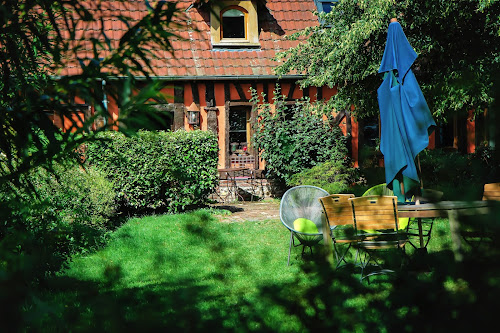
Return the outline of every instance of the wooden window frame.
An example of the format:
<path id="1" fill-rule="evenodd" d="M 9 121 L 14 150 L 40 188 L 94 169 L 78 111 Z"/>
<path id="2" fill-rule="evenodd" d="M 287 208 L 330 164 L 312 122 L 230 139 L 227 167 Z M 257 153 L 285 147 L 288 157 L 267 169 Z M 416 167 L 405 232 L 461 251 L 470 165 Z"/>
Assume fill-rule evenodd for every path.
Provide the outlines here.
<path id="1" fill-rule="evenodd" d="M 247 41 L 248 39 L 248 11 L 245 9 L 239 6 L 233 5 L 226 7 L 220 12 L 220 20 L 221 24 L 220 29 L 220 39 L 222 42 L 231 41 L 235 41 L 237 42 L 243 40 Z M 242 12 L 244 15 L 244 37 L 242 38 L 224 38 L 223 35 L 224 20 L 223 16 L 226 11 L 233 10 L 233 9 Z"/>
<path id="2" fill-rule="evenodd" d="M 245 0 L 243 1 L 225 1 L 215 2 L 212 7 L 211 16 L 211 40 L 213 48 L 260 48 L 258 28 L 257 6 L 255 1 Z M 222 16 L 224 12 L 231 9 L 236 9 L 242 11 L 245 15 L 245 38 L 222 38 L 222 24 L 223 20 Z"/>
<path id="3" fill-rule="evenodd" d="M 225 105 L 225 117 L 226 121 L 225 128 L 225 148 L 226 160 L 225 167 L 228 168 L 231 166 L 231 152 L 229 138 L 230 127 L 229 120 L 229 115 L 232 108 L 240 107 L 244 107 L 250 109 L 250 115 L 247 124 L 247 141 L 249 137 L 250 139 L 248 142 L 248 151 L 249 155 L 254 156 L 255 165 L 254 166 L 255 169 L 259 169 L 259 164 L 260 158 L 258 152 L 253 147 L 251 143 L 251 139 L 253 132 L 254 125 L 257 120 L 257 110 L 254 104 L 250 102 L 243 102 L 227 101 Z"/>

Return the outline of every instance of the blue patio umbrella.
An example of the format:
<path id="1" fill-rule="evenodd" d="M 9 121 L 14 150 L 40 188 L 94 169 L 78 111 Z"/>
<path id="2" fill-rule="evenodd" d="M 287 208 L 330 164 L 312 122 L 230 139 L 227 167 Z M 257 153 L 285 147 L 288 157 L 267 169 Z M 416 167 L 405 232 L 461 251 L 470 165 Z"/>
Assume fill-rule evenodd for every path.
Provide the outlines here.
<path id="1" fill-rule="evenodd" d="M 428 138 L 434 129 L 435 123 L 418 83 L 411 69 L 417 55 L 409 43 L 398 21 L 389 24 L 386 46 L 379 72 L 384 74 L 383 82 L 377 90 L 381 122 L 381 139 L 380 148 L 384 158 L 386 183 L 398 197 L 398 201 L 405 201 L 418 186 L 419 180 L 415 159 L 418 154 L 428 146 Z M 403 180 L 405 193 L 401 193 L 400 184 Z"/>

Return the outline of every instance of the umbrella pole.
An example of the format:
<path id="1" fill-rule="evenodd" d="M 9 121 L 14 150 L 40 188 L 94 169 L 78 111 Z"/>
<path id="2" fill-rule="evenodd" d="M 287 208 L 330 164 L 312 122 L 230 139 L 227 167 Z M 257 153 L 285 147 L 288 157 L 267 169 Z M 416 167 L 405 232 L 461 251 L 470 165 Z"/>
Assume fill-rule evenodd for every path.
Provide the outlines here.
<path id="1" fill-rule="evenodd" d="M 417 155 L 417 162 L 419 174 L 420 178 L 419 176 L 420 181 L 421 189 L 423 189 L 423 185 L 422 174 L 421 168 L 419 155 Z"/>

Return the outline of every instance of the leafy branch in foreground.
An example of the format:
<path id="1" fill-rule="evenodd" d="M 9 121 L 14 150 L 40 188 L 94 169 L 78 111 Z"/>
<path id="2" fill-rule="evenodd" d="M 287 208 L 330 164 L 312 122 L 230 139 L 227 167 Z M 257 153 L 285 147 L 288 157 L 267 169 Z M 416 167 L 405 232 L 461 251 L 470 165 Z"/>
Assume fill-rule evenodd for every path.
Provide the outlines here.
<path id="1" fill-rule="evenodd" d="M 0 132 L 0 149 L 3 155 L 3 162 L 0 169 L 2 179 L 14 180 L 20 174 L 37 165 L 50 165 L 51 161 L 65 159 L 79 144 L 88 139 L 87 129 L 91 126 L 97 117 L 109 118 L 102 85 L 107 81 L 126 78 L 119 88 L 107 87 L 107 99 L 117 100 L 128 116 L 127 108 L 150 112 L 149 108 L 142 106 L 150 99 L 162 100 L 162 96 L 158 93 L 159 87 L 142 89 L 146 92 L 134 97 L 132 90 L 136 74 L 148 79 L 152 71 L 151 62 L 157 50 L 173 51 L 170 42 L 175 36 L 172 27 L 178 28 L 183 19 L 176 6 L 176 2 L 158 2 L 139 18 L 132 15 L 137 7 L 146 6 L 142 1 L 130 2 L 118 0 L 85 2 L 76 0 L 60 1 L 39 0 L 27 1 L 5 1 L 0 6 L 4 23 L 0 27 L 0 119 L 2 124 Z M 95 115 L 85 119 L 73 113 L 76 95 L 87 105 L 94 105 Z M 120 40 L 110 40 L 104 28 L 114 20 L 121 23 L 126 31 Z M 57 115 L 65 120 L 67 129 L 63 134 L 54 126 L 49 115 Z M 119 122 L 121 128 L 131 128 L 126 117 Z M 130 8 L 130 12 L 119 9 Z"/>
<path id="2" fill-rule="evenodd" d="M 95 134 L 111 127 L 130 133 L 135 129 L 134 124 L 144 124 L 136 120 L 151 114 L 149 103 L 161 102 L 163 98 L 157 85 L 150 85 L 151 63 L 156 51 L 172 52 L 170 41 L 176 37 L 171 27 L 182 25 L 183 17 L 174 1 L 156 1 L 144 11 L 147 1 L 133 1 L 27 0 L 19 1 L 7 0 L 0 2 L 0 274 L 2 282 L 1 301 L 9 303 L 8 320 L 2 320 L 8 328 L 11 322 L 14 326 L 12 331 L 20 330 L 22 319 L 19 314 L 21 307 L 30 296 L 30 286 L 59 270 L 72 253 L 78 234 L 85 234 L 81 246 L 89 249 L 92 242 L 87 236 L 98 231 L 94 225 L 106 225 L 101 217 L 92 215 L 101 207 L 105 218 L 113 214 L 112 193 L 98 183 L 91 170 L 85 171 L 76 166 L 64 169 L 78 160 L 75 151 L 82 143 L 97 140 Z M 107 109 L 106 99 L 116 100 L 126 117 L 115 118 L 106 126 L 89 131 L 98 117 L 111 120 Z M 106 27 L 112 22 L 122 24 L 124 35 L 118 40 L 106 36 Z M 79 104 L 92 105 L 96 113 L 85 118 L 76 113 Z M 65 120 L 65 132 L 53 125 L 53 116 Z M 135 76 L 142 76 L 141 90 L 137 95 L 132 89 L 136 84 Z M 101 186 L 94 192 L 87 191 L 80 180 L 86 180 L 93 186 Z M 104 91 L 103 84 L 113 80 L 117 83 Z M 60 192 L 56 196 L 50 192 L 55 189 Z M 81 197 L 73 193 L 83 193 L 88 197 Z M 70 174 L 75 177 L 67 181 Z"/>

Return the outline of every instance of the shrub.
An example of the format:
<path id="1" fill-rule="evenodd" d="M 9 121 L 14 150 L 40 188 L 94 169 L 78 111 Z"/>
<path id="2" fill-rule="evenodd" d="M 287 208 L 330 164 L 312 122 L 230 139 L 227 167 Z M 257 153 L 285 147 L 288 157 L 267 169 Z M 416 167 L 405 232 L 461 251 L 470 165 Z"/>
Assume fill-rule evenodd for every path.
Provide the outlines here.
<path id="1" fill-rule="evenodd" d="M 425 150 L 419 154 L 421 163 L 422 177 L 424 188 L 433 188 L 444 192 L 444 199 L 451 200 L 481 200 L 483 187 L 485 183 L 500 181 L 498 174 L 499 164 L 490 148 L 486 147 L 479 147 L 478 151 L 473 154 L 464 154 L 457 152 L 444 151 L 440 149 L 429 150 Z"/>
<path id="2" fill-rule="evenodd" d="M 353 168 L 346 167 L 343 161 L 338 160 L 336 161 L 328 161 L 317 165 L 292 176 L 289 182 L 289 184 L 293 186 L 302 185 L 313 185 L 321 188 L 332 194 L 335 193 L 343 193 L 347 192 L 351 183 L 353 183 L 353 178 L 354 172 Z"/>
<path id="3" fill-rule="evenodd" d="M 46 202 L 50 208 L 56 210 L 59 216 L 66 222 L 71 223 L 75 222 L 87 224 L 93 227 L 105 229 L 110 227 L 109 222 L 114 215 L 117 207 L 116 198 L 112 183 L 106 179 L 106 175 L 102 172 L 93 167 L 86 168 L 86 170 L 79 166 L 65 167 L 56 164 L 54 170 L 50 171 L 42 168 L 38 168 L 31 171 L 28 177 L 31 184 L 33 184 L 37 195 L 42 202 Z"/>
<path id="4" fill-rule="evenodd" d="M 86 252 L 104 244 L 110 219 L 116 209 L 115 195 L 110 184 L 100 172 L 91 168 L 86 171 L 74 165 L 68 167 L 58 164 L 53 164 L 53 171 L 40 167 L 34 168 L 14 182 L 4 182 L 0 189 L 0 199 L 2 206 L 0 213 L 0 252 L 4 255 L 0 261 L 0 275 L 3 268 L 8 267 L 11 273 L 19 272 L 29 282 L 57 272 L 67 261 L 71 254 Z"/>
<path id="5" fill-rule="evenodd" d="M 204 204 L 217 185 L 218 142 L 214 134 L 206 131 L 187 131 L 166 132 L 140 131 L 136 136 L 127 137 L 117 132 L 106 132 L 101 134 L 101 141 L 88 144 L 86 163 L 99 169 L 106 173 L 108 178 L 112 180 L 120 202 L 123 209 L 139 212 L 147 210 L 165 209 L 169 211 L 177 211 L 191 205 Z"/>
<path id="6" fill-rule="evenodd" d="M 254 147 L 258 149 L 266 163 L 267 174 L 285 182 L 289 185 L 293 175 L 301 172 L 323 162 L 330 161 L 345 161 L 347 157 L 346 139 L 338 125 L 333 122 L 331 112 L 323 110 L 319 105 L 315 105 L 306 100 L 298 101 L 293 105 L 286 105 L 278 87 L 274 93 L 275 98 L 273 105 L 266 103 L 258 105 L 259 97 L 252 91 L 254 105 L 259 108 L 259 120 L 256 124 L 253 142 Z"/>

